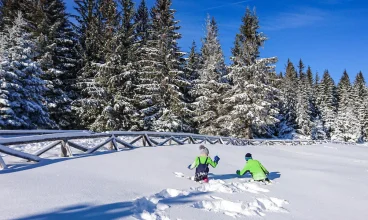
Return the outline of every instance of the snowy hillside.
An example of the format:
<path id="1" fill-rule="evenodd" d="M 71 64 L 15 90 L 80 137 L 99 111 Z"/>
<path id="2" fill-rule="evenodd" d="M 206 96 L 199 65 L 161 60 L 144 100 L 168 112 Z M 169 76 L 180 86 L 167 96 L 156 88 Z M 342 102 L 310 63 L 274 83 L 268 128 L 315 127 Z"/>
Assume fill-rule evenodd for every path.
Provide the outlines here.
<path id="1" fill-rule="evenodd" d="M 243 219 L 293 219 L 304 220 L 329 219 L 340 220 L 345 219 L 364 220 L 368 214 L 366 206 L 368 201 L 368 146 L 344 146 L 332 145 L 300 146 L 248 146 L 244 147 L 215 145 L 208 145 L 211 156 L 219 155 L 221 159 L 218 168 L 210 169 L 211 179 L 208 184 L 200 184 L 182 177 L 194 174 L 187 167 L 198 153 L 198 145 L 192 145 L 136 149 L 114 153 L 102 152 L 98 154 L 79 158 L 45 161 L 30 167 L 0 171 L 0 196 L 2 203 L 0 207 L 1 219 L 176 219 L 190 220 Z M 239 178 L 233 173 L 244 166 L 244 155 L 250 151 L 255 159 L 259 159 L 271 173 L 272 185 L 264 185 L 248 181 L 250 176 Z"/>

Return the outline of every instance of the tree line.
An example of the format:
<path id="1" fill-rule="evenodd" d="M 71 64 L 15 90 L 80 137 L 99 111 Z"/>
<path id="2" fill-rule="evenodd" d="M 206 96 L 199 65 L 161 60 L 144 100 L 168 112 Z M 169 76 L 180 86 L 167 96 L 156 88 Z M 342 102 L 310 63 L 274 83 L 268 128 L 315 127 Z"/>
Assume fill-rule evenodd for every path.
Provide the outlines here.
<path id="1" fill-rule="evenodd" d="M 348 141 L 363 141 L 367 139 L 368 129 L 368 92 L 363 74 L 359 73 L 352 85 L 346 70 L 337 86 L 326 69 L 321 79 L 300 61 L 297 67 L 289 60 L 285 72 L 277 74 L 275 70 L 276 57 L 261 58 L 259 50 L 268 38 L 259 31 L 259 21 L 255 11 L 247 8 L 232 48 L 231 64 L 226 64 L 219 38 L 219 31 L 215 18 L 208 16 L 206 20 L 206 30 L 198 50 L 195 41 L 188 52 L 182 51 L 177 42 L 181 37 L 179 23 L 176 19 L 171 0 L 157 0 L 152 8 L 148 8 L 144 0 L 136 6 L 132 0 L 75 0 L 76 14 L 68 15 L 63 0 L 0 0 L 0 129 L 35 129 L 42 128 L 65 129 L 89 129 L 97 131 L 118 130 L 136 130 L 187 132 L 250 138 L 257 137 L 277 137 L 282 138 L 303 137 L 315 139 L 332 139 Z"/>

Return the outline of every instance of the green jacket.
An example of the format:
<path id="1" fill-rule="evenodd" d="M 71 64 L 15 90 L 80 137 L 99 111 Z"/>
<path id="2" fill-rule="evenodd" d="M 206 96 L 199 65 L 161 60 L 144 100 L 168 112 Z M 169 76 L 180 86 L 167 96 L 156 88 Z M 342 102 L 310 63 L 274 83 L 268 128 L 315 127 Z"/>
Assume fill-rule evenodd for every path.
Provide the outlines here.
<path id="1" fill-rule="evenodd" d="M 203 165 L 208 157 L 208 159 L 206 164 L 208 164 L 212 166 L 214 169 L 217 165 L 217 163 L 213 161 L 210 157 L 204 156 L 200 156 L 196 158 L 195 161 L 191 164 L 190 169 L 193 169 L 197 167 L 200 163 L 201 161 L 201 165 L 202 163 Z"/>
<path id="2" fill-rule="evenodd" d="M 241 176 L 248 172 L 250 172 L 252 176 L 253 179 L 257 181 L 259 180 L 263 180 L 267 178 L 268 177 L 265 175 L 269 173 L 265 167 L 258 161 L 257 160 L 249 159 L 246 164 L 244 168 L 240 172 L 240 174 Z"/>

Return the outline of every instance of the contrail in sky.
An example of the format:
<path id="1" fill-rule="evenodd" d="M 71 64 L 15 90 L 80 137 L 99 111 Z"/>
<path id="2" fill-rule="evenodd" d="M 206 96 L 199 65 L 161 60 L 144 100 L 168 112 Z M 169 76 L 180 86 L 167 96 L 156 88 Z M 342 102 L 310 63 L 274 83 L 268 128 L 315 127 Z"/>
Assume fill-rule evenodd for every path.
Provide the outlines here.
<path id="1" fill-rule="evenodd" d="M 209 10 L 216 9 L 232 5 L 235 5 L 243 3 L 249 2 L 252 0 L 245 0 L 243 1 L 235 2 L 227 4 L 217 6 L 211 7 L 204 9 L 201 10 L 203 11 Z"/>

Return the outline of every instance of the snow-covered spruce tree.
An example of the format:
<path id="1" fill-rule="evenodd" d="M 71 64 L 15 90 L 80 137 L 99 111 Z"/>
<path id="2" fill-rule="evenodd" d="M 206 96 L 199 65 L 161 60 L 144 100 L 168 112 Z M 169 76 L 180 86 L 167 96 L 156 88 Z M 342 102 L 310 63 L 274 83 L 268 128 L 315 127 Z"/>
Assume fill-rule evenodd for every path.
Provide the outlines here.
<path id="1" fill-rule="evenodd" d="M 148 9 L 145 0 L 142 0 L 137 9 L 134 16 L 135 32 L 137 42 L 139 43 L 139 46 L 145 46 L 149 38 L 150 34 L 149 32 L 150 28 L 150 19 Z"/>
<path id="2" fill-rule="evenodd" d="M 293 63 L 289 60 L 287 62 L 285 74 L 281 83 L 281 88 L 282 94 L 281 98 L 282 100 L 280 106 L 280 111 L 278 117 L 279 121 L 277 128 L 279 137 L 289 137 L 294 131 L 297 127 L 296 121 L 297 115 L 297 104 L 298 84 L 297 71 L 295 68 Z"/>
<path id="3" fill-rule="evenodd" d="M 24 27 L 26 31 L 31 34 L 32 38 L 37 38 L 40 34 L 41 29 L 45 26 L 43 18 L 44 17 L 43 6 L 46 0 L 36 0 L 38 1 L 32 0 L 0 0 L 3 6 L 0 8 L 2 12 L 0 12 L 3 15 L 3 19 L 0 23 L 0 29 L 12 25 L 14 21 L 17 17 L 18 12 L 22 12 L 23 17 L 27 22 L 27 27 Z M 37 45 L 38 47 L 38 42 L 35 42 Z"/>
<path id="4" fill-rule="evenodd" d="M 311 114 L 312 109 L 311 96 L 311 86 L 308 79 L 306 74 L 304 71 L 304 65 L 301 59 L 298 66 L 299 70 L 299 78 L 297 82 L 298 88 L 297 86 L 296 107 L 296 131 L 300 134 L 305 136 L 309 136 L 311 134 L 312 122 L 311 118 L 312 112 Z"/>
<path id="5" fill-rule="evenodd" d="M 183 87 L 187 86 L 188 82 L 184 78 L 183 65 L 185 60 L 183 58 L 184 53 L 180 51 L 177 41 L 182 37 L 178 32 L 180 27 L 174 17 L 175 10 L 171 9 L 172 1 L 170 0 L 156 0 L 155 6 L 151 9 L 152 27 L 152 40 L 153 45 L 150 56 L 156 61 L 154 65 L 155 72 L 157 73 L 156 78 L 157 82 L 159 82 L 159 92 L 160 97 L 159 108 L 160 118 L 152 123 L 154 124 L 153 129 L 157 131 L 182 131 L 191 130 L 183 122 L 184 117 L 190 113 L 186 103 L 184 102 Z"/>
<path id="6" fill-rule="evenodd" d="M 364 101 L 364 105 L 365 106 L 361 107 L 365 109 L 361 110 L 363 113 L 362 112 L 363 117 L 361 118 L 363 118 L 361 122 L 363 138 L 363 141 L 368 142 L 368 97 L 366 97 Z"/>
<path id="7" fill-rule="evenodd" d="M 77 85 L 82 97 L 72 103 L 78 117 L 79 123 L 81 128 L 90 128 L 104 109 L 107 104 L 112 98 L 100 81 L 96 80 L 96 77 L 101 65 L 105 63 L 105 56 L 111 48 L 111 39 L 114 33 L 115 29 L 110 26 L 116 22 L 110 19 L 115 12 L 111 8 L 117 5 L 111 1 L 87 0 L 74 0 L 77 6 L 75 10 L 79 13 L 75 16 L 77 23 L 75 27 L 78 34 L 78 42 L 80 49 L 79 49 L 81 56 L 80 62 L 82 66 L 78 73 Z"/>
<path id="8" fill-rule="evenodd" d="M 45 90 L 44 83 L 39 77 L 42 73 L 38 63 L 33 60 L 35 56 L 35 43 L 31 40 L 31 36 L 26 30 L 27 22 L 23 19 L 21 11 L 14 21 L 13 26 L 6 27 L 7 32 L 1 34 L 1 48 L 0 85 L 0 129 L 24 129 L 47 128 L 53 128 L 57 125 L 49 118 L 45 104 L 45 100 L 43 94 Z"/>
<path id="9" fill-rule="evenodd" d="M 186 60 L 185 68 L 184 73 L 185 73 L 185 77 L 183 77 L 191 83 L 188 86 L 184 87 L 184 96 L 189 109 L 189 110 L 193 113 L 184 118 L 185 125 L 186 124 L 188 124 L 190 128 L 194 129 L 190 132 L 197 133 L 198 131 L 198 123 L 194 120 L 196 105 L 192 103 L 194 103 L 196 98 L 195 94 L 192 94 L 196 80 L 200 79 L 199 78 L 199 71 L 201 64 L 201 54 L 197 52 L 197 47 L 195 41 L 193 41 L 190 50 L 188 57 Z"/>
<path id="10" fill-rule="evenodd" d="M 275 87 L 281 91 L 282 89 L 283 82 L 284 76 L 283 72 L 278 73 L 280 74 L 276 74 L 276 79 L 274 83 Z"/>
<path id="11" fill-rule="evenodd" d="M 315 88 L 316 91 L 317 89 L 318 84 L 319 86 L 320 81 L 320 77 L 318 72 L 316 72 L 314 82 L 314 84 L 313 84 Z"/>
<path id="12" fill-rule="evenodd" d="M 64 3 L 60 0 L 45 0 L 41 1 L 19 0 L 2 0 L 4 13 L 4 24 L 11 24 L 14 20 L 18 11 L 21 11 L 28 24 L 25 30 L 30 33 L 36 44 L 37 54 L 35 58 L 41 65 L 42 70 L 46 73 L 41 76 L 45 81 L 48 88 L 45 95 L 48 105 L 48 110 L 52 120 L 56 121 L 60 128 L 67 128 L 76 127 L 69 123 L 76 121 L 71 112 L 71 98 L 75 98 L 76 94 L 71 86 L 77 69 L 76 62 L 76 53 L 74 49 L 76 41 L 69 21 L 68 16 L 65 12 L 65 8 Z"/>
<path id="13" fill-rule="evenodd" d="M 303 59 L 300 59 L 298 65 L 298 75 L 299 79 L 303 79 L 306 75 L 305 71 L 304 73 L 305 66 L 302 60 Z"/>
<path id="14" fill-rule="evenodd" d="M 316 117 L 313 122 L 313 126 L 311 130 L 311 139 L 314 140 L 326 140 L 327 138 L 327 137 L 323 123 L 319 116 Z"/>
<path id="15" fill-rule="evenodd" d="M 337 90 L 338 103 L 337 116 L 335 122 L 333 134 L 331 139 L 335 140 L 348 141 L 357 141 L 361 136 L 360 124 L 359 123 L 355 106 L 354 105 L 354 95 L 350 81 L 349 77 L 346 71 L 344 71 L 343 75 L 338 85 Z"/>
<path id="16" fill-rule="evenodd" d="M 200 77 L 195 81 L 191 93 L 195 98 L 195 116 L 194 120 L 198 123 L 198 129 L 200 134 L 214 135 L 218 134 L 218 128 L 216 120 L 219 117 L 218 108 L 221 99 L 225 89 L 227 88 L 228 84 L 221 83 L 221 79 L 225 74 L 226 70 L 224 61 L 224 57 L 218 37 L 218 28 L 215 19 L 208 16 L 206 22 L 206 35 L 203 40 L 201 52 L 202 58 L 202 63 L 198 72 Z"/>
<path id="17" fill-rule="evenodd" d="M 316 75 L 316 81 L 314 80 L 312 71 L 310 66 L 308 66 L 306 73 L 306 81 L 305 83 L 307 90 L 309 102 L 309 108 L 310 112 L 309 112 L 311 123 L 311 138 L 314 139 L 324 139 L 327 137 L 323 125 L 320 113 L 316 103 L 318 91 L 317 84 L 318 86 L 317 81 L 319 81 L 318 76 L 318 72 Z M 319 135 L 319 138 L 315 137 L 317 133 L 322 134 L 324 135 Z"/>
<path id="18" fill-rule="evenodd" d="M 21 3 L 25 0 L 0 0 L 0 32 L 4 32 L 6 27 L 9 27 L 13 25 L 13 22 L 16 17 L 18 11 L 22 12 L 21 8 L 22 10 Z M 24 13 L 23 16 L 24 18 Z"/>
<path id="19" fill-rule="evenodd" d="M 76 76 L 76 72 L 78 69 L 78 58 L 76 50 L 76 37 L 72 29 L 71 24 L 68 19 L 68 15 L 65 11 L 66 9 L 62 0 L 46 0 L 39 2 L 37 9 L 39 16 L 39 22 L 34 34 L 38 44 L 38 50 L 39 54 L 38 59 L 45 74 L 42 75 L 42 79 L 44 79 L 48 88 L 45 95 L 47 102 L 48 109 L 51 119 L 57 123 L 61 129 L 71 129 L 75 127 L 76 118 L 71 109 L 71 103 L 73 99 L 76 99 L 77 95 L 72 86 L 75 82 Z"/>
<path id="20" fill-rule="evenodd" d="M 316 98 L 317 90 L 315 86 L 314 81 L 312 70 L 310 66 L 308 66 L 306 73 L 307 87 L 309 100 L 310 104 L 311 116 L 312 120 L 316 119 L 319 112 L 316 106 Z"/>
<path id="21" fill-rule="evenodd" d="M 310 66 L 308 66 L 306 73 L 307 81 L 309 86 L 312 87 L 313 87 L 314 81 L 313 77 L 313 73 Z"/>
<path id="22" fill-rule="evenodd" d="M 152 30 L 152 23 L 150 19 L 148 10 L 145 1 L 143 0 L 139 6 L 134 19 L 136 26 L 137 46 L 137 57 L 136 61 L 137 73 L 137 84 L 134 89 L 136 104 L 139 113 L 138 120 L 139 130 L 153 130 L 153 124 L 160 116 L 160 112 L 162 100 L 161 100 L 159 83 L 162 78 L 160 75 L 160 68 L 162 67 L 162 63 L 158 59 L 158 39 L 157 37 L 153 38 L 154 34 Z"/>
<path id="23" fill-rule="evenodd" d="M 358 141 L 362 141 L 368 137 L 367 129 L 368 129 L 367 125 L 368 125 L 367 117 L 368 111 L 367 98 L 368 100 L 368 91 L 367 89 L 365 80 L 362 72 L 360 71 L 357 75 L 355 79 L 353 87 L 354 98 L 354 104 L 355 112 L 357 113 L 357 117 L 360 123 L 361 134 L 362 138 L 362 139 Z"/>
<path id="24" fill-rule="evenodd" d="M 278 90 L 274 86 L 274 80 L 273 76 L 275 76 L 273 64 L 277 61 L 276 57 L 259 59 L 259 47 L 264 45 L 266 38 L 263 34 L 258 32 L 259 26 L 258 18 L 248 7 L 246 13 L 242 20 L 243 22 L 240 28 L 240 32 L 236 37 L 235 46 L 233 49 L 233 64 L 229 67 L 230 71 L 229 76 L 233 85 L 231 90 L 225 95 L 224 104 L 220 106 L 222 114 L 217 121 L 221 128 L 220 133 L 227 133 L 229 130 L 230 135 L 239 137 L 252 138 L 254 133 L 257 136 L 269 137 L 273 135 L 274 131 L 274 125 L 279 121 L 275 118 L 279 110 L 275 107 L 278 101 Z"/>
<path id="25" fill-rule="evenodd" d="M 133 97 L 136 84 L 136 69 L 134 63 L 136 59 L 135 34 L 135 26 L 132 22 L 135 14 L 133 1 L 129 0 L 120 0 L 120 2 L 122 9 L 120 25 L 111 39 L 111 47 L 106 54 L 106 63 L 101 66 L 96 78 L 97 81 L 106 88 L 111 97 L 101 114 L 98 117 L 91 127 L 94 130 L 102 131 L 107 130 L 138 130 L 137 122 L 133 119 L 137 119 L 137 114 Z"/>
<path id="26" fill-rule="evenodd" d="M 191 80 L 189 81 L 193 81 L 199 79 L 199 70 L 201 66 L 202 60 L 202 56 L 201 54 L 197 52 L 197 46 L 195 42 L 196 41 L 193 41 L 191 46 L 189 54 L 187 60 L 185 68 L 185 78 Z"/>
<path id="27" fill-rule="evenodd" d="M 328 138 L 330 138 L 333 131 L 334 131 L 334 127 L 335 119 L 337 111 L 337 100 L 336 87 L 334 81 L 331 77 L 328 71 L 329 70 L 325 70 L 321 81 L 318 85 L 317 105 L 322 117 L 321 117 Z"/>

